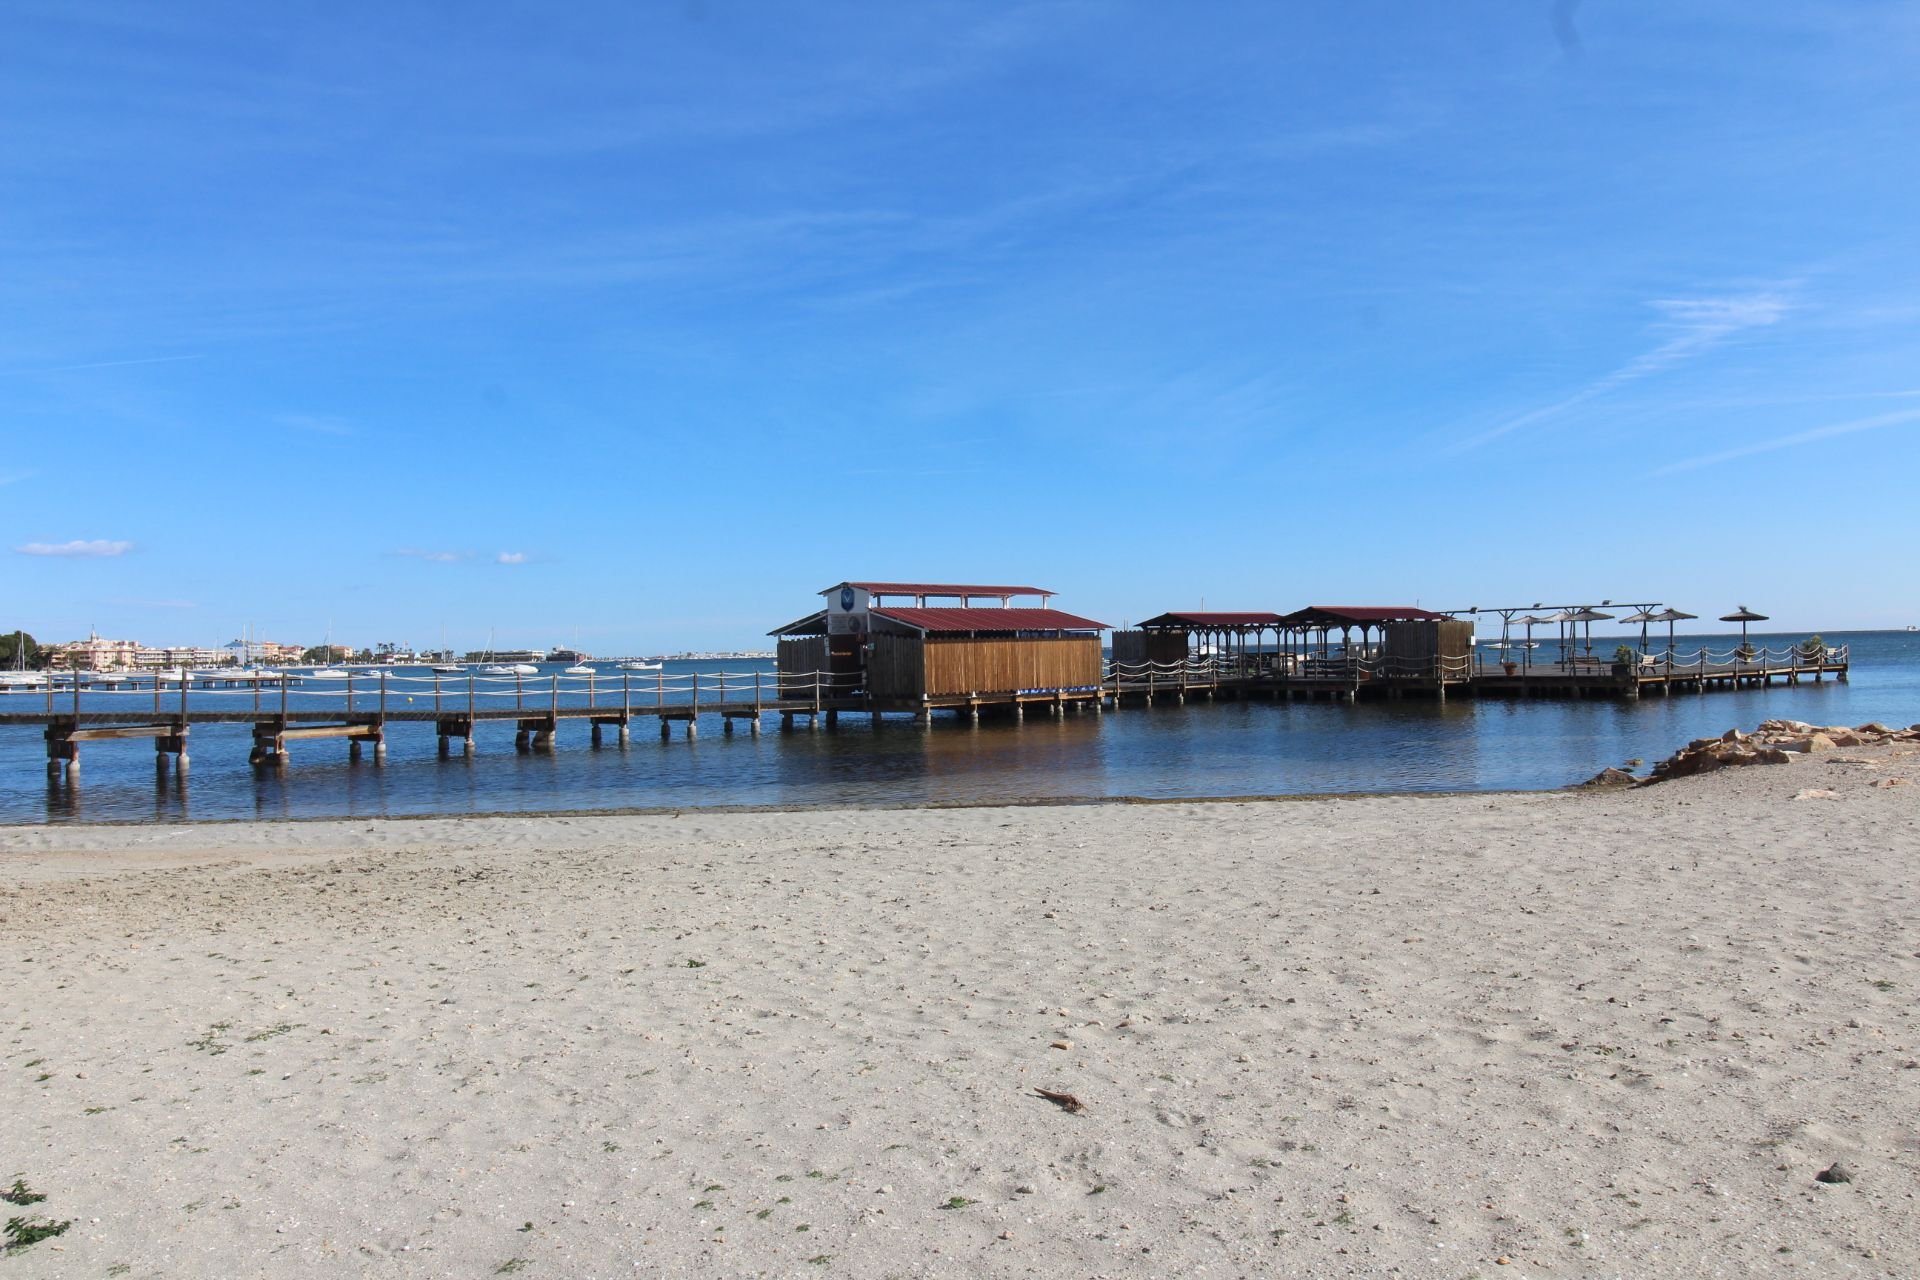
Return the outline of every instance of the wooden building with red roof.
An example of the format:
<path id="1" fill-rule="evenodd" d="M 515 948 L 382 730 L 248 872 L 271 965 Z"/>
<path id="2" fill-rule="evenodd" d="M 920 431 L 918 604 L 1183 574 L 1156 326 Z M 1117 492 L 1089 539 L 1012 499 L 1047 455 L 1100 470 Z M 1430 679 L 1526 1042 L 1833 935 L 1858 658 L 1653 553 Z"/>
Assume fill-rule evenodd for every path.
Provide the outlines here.
<path id="1" fill-rule="evenodd" d="M 769 633 L 779 638 L 777 662 L 784 688 L 795 687 L 816 672 L 828 672 L 836 697 L 859 696 L 874 712 L 908 710 L 923 714 L 936 707 L 976 709 L 984 705 L 1018 706 L 1032 702 L 1099 702 L 1104 671 L 1101 636 L 1107 624 L 1052 608 L 1050 589 L 1017 585 L 843 581 L 823 590 L 825 607 Z"/>

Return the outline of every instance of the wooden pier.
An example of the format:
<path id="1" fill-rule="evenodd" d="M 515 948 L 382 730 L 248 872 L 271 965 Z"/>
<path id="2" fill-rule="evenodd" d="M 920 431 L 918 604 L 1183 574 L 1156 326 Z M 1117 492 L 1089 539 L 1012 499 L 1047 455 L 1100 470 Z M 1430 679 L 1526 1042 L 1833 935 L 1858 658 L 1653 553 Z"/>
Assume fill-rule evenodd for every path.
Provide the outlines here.
<path id="1" fill-rule="evenodd" d="M 1573 655 L 1550 661 L 1503 662 L 1478 655 L 1410 662 L 1383 655 L 1323 658 L 1295 653 L 1237 653 L 1230 656 L 1159 663 L 1113 664 L 1106 688 L 1116 705 L 1125 697 L 1150 704 L 1155 700 L 1219 695 L 1356 702 L 1362 699 L 1426 696 L 1444 700 L 1450 696 L 1637 699 L 1643 697 L 1848 679 L 1850 655 L 1842 646 L 1813 652 L 1801 649 L 1738 651 L 1643 655 L 1633 663 L 1616 663 Z"/>
<path id="2" fill-rule="evenodd" d="M 78 777 L 81 743 L 144 738 L 152 742 L 158 769 L 190 767 L 189 737 L 194 726 L 251 725 L 250 763 L 262 769 L 286 766 L 292 742 L 344 739 L 350 759 L 361 759 L 369 747 L 374 761 L 384 760 L 389 727 L 410 724 L 433 725 L 441 755 L 472 754 L 478 724 L 512 723 L 518 751 L 551 751 L 563 722 L 585 722 L 596 747 L 610 729 L 625 746 L 636 721 L 654 719 L 664 740 L 679 724 L 692 739 L 702 716 L 718 717 L 726 734 L 742 723 L 756 736 L 768 717 L 778 715 L 782 729 L 836 722 L 840 712 L 870 711 L 869 700 L 846 692 L 844 680 L 821 672 L 804 679 L 767 673 L 662 673 L 647 676 L 525 677 L 361 675 L 303 686 L 297 678 L 280 680 L 271 696 L 257 686 L 243 690 L 177 683 L 160 690 L 85 691 L 77 686 L 29 690 L 13 696 L 41 704 L 33 710 L 0 711 L 0 726 L 35 726 L 43 731 L 49 776 Z"/>
<path id="3" fill-rule="evenodd" d="M 926 694 L 916 700 L 882 697 L 829 672 L 685 673 L 592 677 L 356 676 L 331 689 L 283 681 L 273 689 L 210 689 L 200 686 L 106 693 L 68 688 L 17 692 L 5 699 L 38 706 L 0 712 L 0 726 L 37 727 L 44 734 L 49 775 L 77 777 L 83 742 L 150 740 L 160 769 L 190 767 L 189 739 L 194 726 L 251 725 L 250 763 L 262 769 L 285 767 L 296 742 L 344 740 L 350 759 L 384 760 L 389 731 L 403 725 L 433 726 L 441 756 L 473 753 L 477 725 L 512 723 L 518 751 L 550 752 L 564 723 L 583 722 L 597 747 L 609 731 L 625 746 L 636 721 L 654 719 L 664 740 L 679 726 L 692 739 L 703 717 L 716 717 L 727 734 L 742 724 L 754 735 L 775 715 L 783 728 L 834 726 L 843 714 L 909 713 L 923 725 L 941 711 L 977 721 L 985 710 L 1019 718 L 1221 697 L 1343 702 L 1407 697 L 1594 698 L 1625 699 L 1848 679 L 1849 653 L 1837 648 L 1657 654 L 1632 664 L 1613 664 L 1570 655 L 1563 660 L 1504 663 L 1481 655 L 1410 662 L 1387 655 L 1323 658 L 1311 654 L 1248 651 L 1175 663 L 1109 663 L 1099 684 L 1011 694 Z"/>

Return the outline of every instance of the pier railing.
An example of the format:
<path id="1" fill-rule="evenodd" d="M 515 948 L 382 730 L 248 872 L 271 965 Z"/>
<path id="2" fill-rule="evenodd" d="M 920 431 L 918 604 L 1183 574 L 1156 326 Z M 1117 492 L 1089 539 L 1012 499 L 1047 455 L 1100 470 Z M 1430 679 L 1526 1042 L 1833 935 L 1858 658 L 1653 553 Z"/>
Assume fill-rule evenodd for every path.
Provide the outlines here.
<path id="1" fill-rule="evenodd" d="M 1625 665 L 1627 670 L 1618 674 L 1669 678 L 1757 675 L 1787 672 L 1844 669 L 1850 665 L 1850 647 L 1790 645 L 1782 647 L 1740 646 L 1719 650 L 1704 646 L 1690 651 L 1662 650 L 1636 654 L 1632 663 L 1615 664 L 1611 657 L 1568 651 L 1563 657 L 1558 650 L 1543 658 L 1530 651 L 1519 651 L 1519 656 L 1489 657 L 1481 651 L 1475 654 L 1476 674 L 1490 676 L 1504 673 L 1517 676 L 1613 673 L 1617 665 Z M 1511 647 L 1503 652 L 1511 655 L 1516 652 Z"/>
<path id="2" fill-rule="evenodd" d="M 51 715 L 91 708 L 127 708 L 150 701 L 156 719 L 216 708 L 270 715 L 332 708 L 350 714 L 426 711 L 455 717 L 485 710 L 516 710 L 535 716 L 543 712 L 652 712 L 664 709 L 823 707 L 856 695 L 860 677 L 846 673 L 750 671 L 660 671 L 648 672 L 554 673 L 491 675 L 474 672 L 418 674 L 379 671 L 350 673 L 340 677 L 317 677 L 309 672 L 288 672 L 252 679 L 230 673 L 188 673 L 182 678 L 103 687 L 53 682 L 28 692 Z"/>
<path id="3" fill-rule="evenodd" d="M 1396 679 L 1463 681 L 1471 678 L 1476 667 L 1471 656 L 1411 658 L 1377 654 L 1323 655 L 1283 651 L 1197 657 L 1175 662 L 1108 663 L 1108 683 L 1130 691 L 1215 685 L 1223 681 L 1272 680 L 1276 681 L 1352 683 Z"/>

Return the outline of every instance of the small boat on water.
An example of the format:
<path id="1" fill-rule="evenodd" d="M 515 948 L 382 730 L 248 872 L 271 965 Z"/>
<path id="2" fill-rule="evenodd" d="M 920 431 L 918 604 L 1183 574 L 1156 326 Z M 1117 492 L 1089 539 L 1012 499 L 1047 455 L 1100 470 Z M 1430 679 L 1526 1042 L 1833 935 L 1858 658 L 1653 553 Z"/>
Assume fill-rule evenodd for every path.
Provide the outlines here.
<path id="1" fill-rule="evenodd" d="M 619 669 L 631 671 L 656 671 L 663 669 L 663 663 L 659 661 L 652 661 L 634 660 L 622 662 L 618 664 Z"/>
<path id="2" fill-rule="evenodd" d="M 306 678 L 313 679 L 336 680 L 345 680 L 350 674 L 347 670 L 335 668 L 318 668 L 306 673 Z"/>
<path id="3" fill-rule="evenodd" d="M 585 664 L 580 664 L 565 668 L 561 674 L 572 676 L 592 676 L 600 674 L 595 667 Z"/>
<path id="4" fill-rule="evenodd" d="M 430 667 L 433 672 L 445 674 L 458 674 L 467 670 L 464 666 L 457 664 L 434 664 Z"/>
<path id="5" fill-rule="evenodd" d="M 515 663 L 511 664 L 493 664 L 481 668 L 481 673 L 496 676 L 515 676 L 534 675 L 539 673 L 538 666 L 526 663 Z"/>

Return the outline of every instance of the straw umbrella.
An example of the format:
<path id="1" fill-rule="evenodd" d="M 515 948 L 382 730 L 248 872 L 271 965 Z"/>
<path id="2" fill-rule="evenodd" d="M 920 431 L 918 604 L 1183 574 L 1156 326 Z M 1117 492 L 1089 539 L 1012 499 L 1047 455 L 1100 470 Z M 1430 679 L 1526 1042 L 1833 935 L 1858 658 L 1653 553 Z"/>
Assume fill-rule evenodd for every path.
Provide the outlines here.
<path id="1" fill-rule="evenodd" d="M 1525 666 L 1531 667 L 1531 653 L 1535 646 L 1531 636 L 1532 628 L 1537 625 L 1543 625 L 1553 619 L 1549 616 L 1524 615 L 1513 620 L 1515 624 L 1524 626 L 1526 638 L 1523 650 Z"/>
<path id="2" fill-rule="evenodd" d="M 1569 624 L 1585 624 L 1586 629 L 1585 634 L 1587 654 L 1590 658 L 1592 653 L 1591 632 L 1591 623 L 1595 621 L 1612 620 L 1616 615 L 1605 613 L 1588 606 L 1571 611 L 1564 615 Z"/>
<path id="3" fill-rule="evenodd" d="M 1671 666 L 1674 648 L 1674 624 L 1680 620 L 1694 620 L 1698 616 L 1668 607 L 1651 616 L 1651 621 L 1667 621 L 1669 628 L 1668 662 Z"/>
<path id="4" fill-rule="evenodd" d="M 1650 622 L 1658 620 L 1659 615 L 1648 609 L 1644 608 L 1618 619 L 1625 625 L 1640 625 L 1642 632 L 1640 647 L 1641 653 L 1646 654 L 1648 647 L 1648 638 L 1647 627 Z"/>
<path id="5" fill-rule="evenodd" d="M 1739 622 L 1742 627 L 1742 643 L 1741 648 L 1743 656 L 1752 648 L 1748 642 L 1748 623 L 1768 620 L 1768 615 L 1757 614 L 1742 603 L 1734 613 L 1722 616 L 1719 620 L 1726 622 Z"/>

